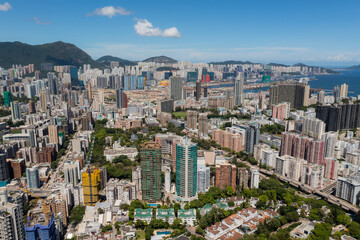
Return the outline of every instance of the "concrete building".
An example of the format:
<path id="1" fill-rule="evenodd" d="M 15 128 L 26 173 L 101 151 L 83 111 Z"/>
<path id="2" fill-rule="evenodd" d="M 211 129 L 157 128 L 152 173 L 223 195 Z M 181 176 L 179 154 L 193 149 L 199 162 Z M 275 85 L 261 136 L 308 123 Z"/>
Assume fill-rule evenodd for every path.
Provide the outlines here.
<path id="1" fill-rule="evenodd" d="M 148 142 L 141 147 L 140 156 L 141 154 L 141 179 L 142 199 L 149 201 L 157 201 L 161 200 L 162 196 L 161 168 L 161 146 L 155 142 Z"/>
<path id="2" fill-rule="evenodd" d="M 228 186 L 231 186 L 235 191 L 236 183 L 236 166 L 232 164 L 226 163 L 228 164 L 222 164 L 216 165 L 215 172 L 215 186 L 219 188 L 224 189 Z"/>
<path id="3" fill-rule="evenodd" d="M 282 102 L 286 102 L 290 103 L 290 107 L 293 108 L 298 108 L 303 106 L 307 106 L 309 105 L 309 101 L 310 87 L 308 84 L 301 84 L 283 83 L 285 84 L 280 84 L 271 86 L 270 91 L 270 105 L 275 105 Z"/>
<path id="4" fill-rule="evenodd" d="M 244 102 L 244 85 L 245 77 L 243 72 L 238 72 L 235 80 L 234 87 L 234 93 L 235 101 L 234 105 L 237 106 L 242 106 Z"/>
<path id="5" fill-rule="evenodd" d="M 197 192 L 197 144 L 193 143 L 185 137 L 178 143 L 176 145 L 176 192 L 178 196 L 184 199 L 188 199 L 194 197 Z"/>
<path id="6" fill-rule="evenodd" d="M 342 198 L 343 199 L 351 203 L 351 204 L 358 205 L 360 204 L 360 173 L 355 173 L 357 174 L 354 174 L 348 178 L 338 177 L 338 179 L 336 189 L 336 197 Z"/>
<path id="7" fill-rule="evenodd" d="M 197 168 L 197 192 L 200 193 L 205 193 L 210 186 L 210 168 L 205 165 L 198 165 Z"/>
<path id="8" fill-rule="evenodd" d="M 27 188 L 40 188 L 40 181 L 39 174 L 39 170 L 38 166 L 34 166 L 31 168 L 27 168 L 26 170 Z"/>
<path id="9" fill-rule="evenodd" d="M 238 168 L 237 173 L 237 186 L 241 188 L 239 189 L 248 189 L 249 183 L 249 173 L 247 169 L 243 167 L 242 168 Z"/>
<path id="10" fill-rule="evenodd" d="M 285 120 L 289 118 L 290 112 L 290 103 L 286 102 L 283 102 L 272 106 L 272 118 L 280 120 Z"/>
<path id="11" fill-rule="evenodd" d="M 321 140 L 323 135 L 325 132 L 325 127 L 326 127 L 324 122 L 316 118 L 304 117 L 303 119 L 302 134 L 316 139 Z"/>
<path id="12" fill-rule="evenodd" d="M 258 188 L 259 186 L 259 180 L 260 182 L 259 175 L 259 171 L 255 168 L 251 168 L 250 171 L 250 188 Z"/>
<path id="13" fill-rule="evenodd" d="M 57 144 L 59 143 L 58 130 L 57 125 L 49 125 L 48 129 L 49 131 L 49 143 Z"/>

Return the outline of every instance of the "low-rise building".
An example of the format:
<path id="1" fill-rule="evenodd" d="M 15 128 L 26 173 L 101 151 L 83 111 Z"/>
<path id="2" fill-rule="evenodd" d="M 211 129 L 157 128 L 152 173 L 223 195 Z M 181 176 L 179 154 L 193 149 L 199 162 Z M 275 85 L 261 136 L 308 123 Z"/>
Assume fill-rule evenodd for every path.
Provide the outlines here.
<path id="1" fill-rule="evenodd" d="M 174 211 L 174 209 L 173 208 L 165 209 L 158 208 L 156 212 L 156 219 L 160 219 L 164 221 L 170 223 L 168 224 L 172 224 L 175 218 Z"/>
<path id="2" fill-rule="evenodd" d="M 183 223 L 187 225 L 194 226 L 196 219 L 196 210 L 194 209 L 190 209 L 186 210 L 184 209 L 179 209 L 178 214 L 178 218 L 181 219 Z"/>
<path id="3" fill-rule="evenodd" d="M 135 223 L 138 220 L 144 221 L 148 223 L 150 223 L 151 222 L 153 213 L 152 208 L 147 209 L 143 209 L 137 208 L 136 210 L 135 208 L 134 219 Z"/>

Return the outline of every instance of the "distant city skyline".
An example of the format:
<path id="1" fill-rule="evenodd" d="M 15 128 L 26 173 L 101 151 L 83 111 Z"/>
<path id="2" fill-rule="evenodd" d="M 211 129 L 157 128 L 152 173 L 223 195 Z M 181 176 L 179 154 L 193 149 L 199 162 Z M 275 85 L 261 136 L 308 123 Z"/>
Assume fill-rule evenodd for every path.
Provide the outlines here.
<path id="1" fill-rule="evenodd" d="M 358 15 L 360 8 L 360 2 L 350 1 L 300 1 L 268 1 L 264 0 L 252 1 L 182 1 L 170 2 L 165 0 L 151 1 L 121 1 L 117 0 L 97 1 L 75 1 L 65 0 L 60 2 L 48 1 L 0 0 L 0 27 L 2 31 L 0 41 L 19 41 L 31 44 L 40 44 L 58 41 L 58 40 L 75 44 L 95 59 L 105 55 L 110 55 L 131 60 L 142 60 L 152 56 L 165 55 L 181 61 L 203 62 L 237 60 L 265 63 L 276 62 L 276 63 L 293 64 L 300 62 L 310 65 L 331 66 L 348 66 L 360 63 L 360 47 L 356 40 L 360 38 L 360 32 L 355 28 L 360 22 Z"/>

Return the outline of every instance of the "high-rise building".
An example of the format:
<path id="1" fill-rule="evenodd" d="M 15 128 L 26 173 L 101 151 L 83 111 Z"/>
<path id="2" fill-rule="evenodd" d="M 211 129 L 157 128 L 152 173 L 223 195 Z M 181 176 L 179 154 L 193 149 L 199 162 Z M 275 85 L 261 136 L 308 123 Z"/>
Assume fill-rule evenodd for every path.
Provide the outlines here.
<path id="1" fill-rule="evenodd" d="M 42 112 L 46 112 L 47 108 L 47 102 L 46 91 L 44 90 L 42 90 L 40 94 L 40 103 Z"/>
<path id="2" fill-rule="evenodd" d="M 303 119 L 302 134 L 305 135 L 312 137 L 316 139 L 320 140 L 325 131 L 325 127 L 326 127 L 324 122 L 316 118 L 304 117 Z"/>
<path id="3" fill-rule="evenodd" d="M 262 151 L 260 161 L 261 164 L 266 166 L 268 167 L 275 168 L 276 164 L 276 158 L 279 154 L 279 151 L 278 151 L 274 149 L 269 148 L 267 149 L 262 149 Z"/>
<path id="4" fill-rule="evenodd" d="M 348 178 L 340 177 L 338 177 L 337 181 L 336 192 L 335 196 L 343 199 L 353 204 L 354 205 L 359 205 L 360 203 L 360 173 L 356 173 Z"/>
<path id="5" fill-rule="evenodd" d="M 243 105 L 244 99 L 244 83 L 245 79 L 244 74 L 243 72 L 238 72 L 238 74 L 235 80 L 234 89 L 235 102 L 235 106 L 239 106 Z"/>
<path id="6" fill-rule="evenodd" d="M 200 193 L 205 193 L 210 186 L 210 168 L 205 165 L 198 165 L 197 170 L 197 192 Z"/>
<path id="7" fill-rule="evenodd" d="M 23 177 L 23 173 L 24 173 L 26 168 L 25 163 L 25 159 L 21 158 L 22 159 L 14 159 L 10 160 L 10 162 L 12 170 L 12 174 L 13 178 L 15 178 L 19 179 Z"/>
<path id="8" fill-rule="evenodd" d="M 55 161 L 55 148 L 53 147 L 42 147 L 37 154 L 38 163 L 53 163 L 51 162 Z"/>
<path id="9" fill-rule="evenodd" d="M 127 108 L 128 104 L 127 96 L 124 91 L 120 88 L 116 90 L 116 103 L 117 109 Z"/>
<path id="10" fill-rule="evenodd" d="M 292 159 L 292 157 L 287 155 L 283 155 L 285 156 L 280 156 L 276 157 L 275 173 L 280 175 L 282 176 L 286 176 L 288 175 L 289 163 L 290 159 Z"/>
<path id="11" fill-rule="evenodd" d="M 336 142 L 338 138 L 338 132 L 328 132 L 324 134 L 323 133 L 322 139 L 325 143 L 324 152 L 324 157 L 329 158 L 333 158 L 335 155 L 335 148 Z"/>
<path id="12" fill-rule="evenodd" d="M 208 115 L 204 113 L 200 113 L 198 119 L 198 129 L 199 133 L 205 136 L 209 135 L 208 134 L 208 124 L 209 120 L 207 116 Z"/>
<path id="13" fill-rule="evenodd" d="M 208 97 L 208 88 L 206 85 L 204 88 L 204 95 L 203 93 L 205 99 L 206 98 Z"/>
<path id="14" fill-rule="evenodd" d="M 348 85 L 344 83 L 344 84 L 341 85 L 340 92 L 340 98 L 347 98 L 348 90 Z"/>
<path id="15" fill-rule="evenodd" d="M 325 100 L 325 92 L 322 90 L 321 89 L 318 93 L 318 103 L 320 104 L 324 104 Z"/>
<path id="16" fill-rule="evenodd" d="M 243 167 L 239 167 L 237 173 L 237 186 L 241 189 L 248 189 L 249 181 L 249 173 L 247 169 L 248 168 Z"/>
<path id="17" fill-rule="evenodd" d="M 49 88 L 50 94 L 56 95 L 57 93 L 57 87 L 56 80 L 54 74 L 49 72 L 47 75 L 48 82 L 48 86 Z"/>
<path id="18" fill-rule="evenodd" d="M 324 177 L 328 179 L 337 180 L 338 176 L 338 174 L 339 162 L 334 158 L 325 158 L 324 161 L 325 169 L 324 173 Z"/>
<path id="19" fill-rule="evenodd" d="M 8 163 L 6 160 L 6 154 L 4 153 L 0 153 L 0 182 L 4 182 L 9 180 L 10 179 L 10 175 Z"/>
<path id="20" fill-rule="evenodd" d="M 285 102 L 283 103 L 282 103 L 275 105 L 272 106 L 272 118 L 281 120 L 285 120 L 289 118 L 290 112 L 290 103 L 286 102 Z"/>
<path id="21" fill-rule="evenodd" d="M 333 95 L 335 99 L 336 103 L 340 98 L 340 89 L 338 85 L 334 87 L 333 90 Z"/>
<path id="22" fill-rule="evenodd" d="M 324 153 L 325 143 L 321 140 L 317 140 L 312 138 L 297 134 L 288 132 L 283 132 L 282 134 L 281 143 L 280 156 L 288 155 L 293 157 L 307 160 L 308 163 L 323 165 Z"/>
<path id="23" fill-rule="evenodd" d="M 0 239 L 9 240 L 11 239 L 16 240 L 25 240 L 25 233 L 23 213 L 22 204 L 21 202 L 20 204 L 7 202 L 8 203 L 3 203 L 5 204 L 0 207 Z"/>
<path id="24" fill-rule="evenodd" d="M 59 142 L 58 134 L 58 130 L 57 125 L 49 125 L 48 129 L 49 131 L 49 143 L 58 144 Z"/>
<path id="25" fill-rule="evenodd" d="M 29 111 L 31 114 L 36 113 L 36 109 L 35 102 L 31 100 L 29 100 Z"/>
<path id="26" fill-rule="evenodd" d="M 4 105 L 8 107 L 10 107 L 10 103 L 12 102 L 12 97 L 11 92 L 7 91 L 4 91 Z"/>
<path id="27" fill-rule="evenodd" d="M 195 70 L 194 72 L 187 72 L 187 82 L 196 82 L 198 78 L 198 74 Z"/>
<path id="28" fill-rule="evenodd" d="M 197 123 L 198 113 L 197 111 L 189 110 L 187 112 L 187 123 L 186 125 L 188 129 L 197 129 Z"/>
<path id="29" fill-rule="evenodd" d="M 193 143 L 186 137 L 176 144 L 176 190 L 177 196 L 181 197 L 185 199 L 188 199 L 195 196 L 197 192 L 197 144 Z"/>
<path id="30" fill-rule="evenodd" d="M 40 188 L 40 181 L 39 174 L 39 170 L 37 166 L 33 166 L 32 168 L 28 168 L 27 167 L 26 172 L 27 188 Z"/>
<path id="31" fill-rule="evenodd" d="M 259 143 L 260 132 L 260 128 L 258 124 L 250 123 L 246 128 L 245 135 L 246 133 L 245 144 L 245 151 L 248 153 L 253 153 L 254 151 L 254 146 Z"/>
<path id="32" fill-rule="evenodd" d="M 100 199 L 99 194 L 100 189 L 101 191 L 101 174 L 99 169 L 94 167 L 89 168 L 89 166 L 82 171 L 82 181 L 84 200 L 84 205 L 89 206 L 94 206 Z"/>
<path id="33" fill-rule="evenodd" d="M 250 188 L 258 188 L 259 186 L 259 172 L 257 168 L 252 168 L 254 167 L 250 168 Z"/>
<path id="34" fill-rule="evenodd" d="M 319 106 L 316 107 L 316 118 L 317 118 L 325 122 L 326 126 L 326 131 L 338 131 L 344 129 L 351 129 L 355 128 L 360 127 L 360 104 L 344 104 L 340 105 L 334 106 L 329 105 Z"/>
<path id="35" fill-rule="evenodd" d="M 148 142 L 142 146 L 140 151 L 141 161 L 141 181 L 142 199 L 148 201 L 157 201 L 161 200 L 162 196 L 161 168 L 162 161 L 161 156 L 161 145 L 154 142 Z"/>
<path id="36" fill-rule="evenodd" d="M 287 83 L 283 84 L 273 85 L 270 89 L 270 105 L 275 105 L 282 102 L 289 102 L 291 108 L 298 108 L 303 106 L 307 106 L 309 105 L 309 101 L 310 87 L 308 84 L 292 84 Z"/>
<path id="37" fill-rule="evenodd" d="M 177 100 L 181 100 L 182 98 L 182 85 L 183 79 L 179 77 L 171 77 L 169 81 L 169 89 L 170 96 L 169 94 L 170 99 Z"/>
<path id="38" fill-rule="evenodd" d="M 236 186 L 236 166 L 232 164 L 227 164 L 229 163 L 225 164 L 222 164 L 216 165 L 215 172 L 215 186 L 219 188 L 224 189 L 228 186 L 231 186 L 234 190 Z"/>
<path id="39" fill-rule="evenodd" d="M 14 121 L 18 121 L 22 119 L 20 104 L 17 102 L 11 102 L 10 104 L 11 110 L 11 114 L 13 122 Z"/>
<path id="40" fill-rule="evenodd" d="M 197 82 L 196 83 L 196 101 L 199 101 L 201 97 L 201 82 L 199 81 Z"/>

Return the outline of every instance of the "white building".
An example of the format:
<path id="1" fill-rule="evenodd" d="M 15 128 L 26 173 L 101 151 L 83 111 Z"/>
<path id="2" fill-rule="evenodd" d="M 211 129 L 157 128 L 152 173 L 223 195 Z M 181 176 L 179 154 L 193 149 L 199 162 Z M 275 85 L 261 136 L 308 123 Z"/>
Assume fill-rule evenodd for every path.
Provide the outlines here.
<path id="1" fill-rule="evenodd" d="M 250 188 L 258 188 L 259 186 L 259 173 L 258 169 L 254 168 L 251 168 L 250 171 Z"/>

